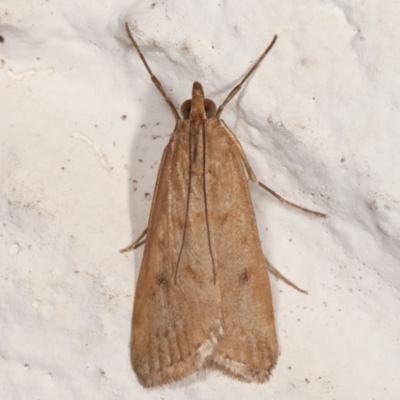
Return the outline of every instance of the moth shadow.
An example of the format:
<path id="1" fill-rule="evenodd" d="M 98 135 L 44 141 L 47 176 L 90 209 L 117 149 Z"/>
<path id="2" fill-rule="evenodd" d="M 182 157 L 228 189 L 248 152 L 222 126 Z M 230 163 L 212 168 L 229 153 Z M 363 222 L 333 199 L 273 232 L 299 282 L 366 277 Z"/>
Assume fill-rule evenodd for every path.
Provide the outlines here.
<path id="1" fill-rule="evenodd" d="M 133 138 L 130 150 L 130 156 L 128 164 L 129 178 L 128 201 L 129 213 L 129 217 L 131 224 L 131 242 L 137 239 L 147 227 L 158 172 L 163 152 L 174 129 L 175 121 L 169 109 L 164 100 L 156 90 L 149 85 L 150 89 L 147 93 L 145 98 L 139 99 L 140 109 L 144 111 L 136 117 L 132 129 L 132 136 Z M 134 250 L 135 266 L 135 287 L 138 277 L 143 251 L 143 245 L 138 249 Z"/>

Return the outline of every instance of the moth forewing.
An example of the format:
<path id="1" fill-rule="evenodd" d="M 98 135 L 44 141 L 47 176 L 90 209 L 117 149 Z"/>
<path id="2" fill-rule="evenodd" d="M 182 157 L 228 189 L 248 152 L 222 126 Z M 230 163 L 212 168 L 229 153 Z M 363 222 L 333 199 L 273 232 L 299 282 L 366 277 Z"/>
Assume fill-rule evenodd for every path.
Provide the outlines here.
<path id="1" fill-rule="evenodd" d="M 160 385 L 180 379 L 200 369 L 211 354 L 221 332 L 221 319 L 219 286 L 214 283 L 214 279 L 208 243 L 207 231 L 203 212 L 204 202 L 204 192 L 199 188 L 201 176 L 192 179 L 190 203 L 188 203 L 189 135 L 189 121 L 180 120 L 164 152 L 163 161 L 160 167 L 149 222 L 143 259 L 136 290 L 132 323 L 131 346 L 131 354 L 132 364 L 140 382 L 146 387 Z M 174 275 L 179 255 L 179 284 L 174 283 Z M 185 226 L 185 239 L 182 247 Z M 187 211 L 185 204 L 190 204 Z"/>
<path id="2" fill-rule="evenodd" d="M 223 373 L 243 381 L 261 383 L 266 381 L 276 363 L 279 351 L 275 327 L 271 292 L 266 263 L 261 248 L 247 178 L 259 184 L 236 137 L 219 117 L 223 109 L 253 72 L 275 43 L 276 37 L 242 80 L 229 94 L 217 111 L 214 102 L 204 98 L 203 88 L 199 82 L 193 83 L 192 98 L 181 105 L 182 119 L 159 81 L 153 74 L 126 24 L 128 34 L 154 83 L 170 107 L 176 120 L 176 125 L 162 158 L 155 188 L 147 230 L 128 250 L 144 242 L 139 240 L 146 234 L 144 253 L 135 295 L 131 337 L 131 359 L 133 367 L 141 384 L 146 387 L 162 385 L 181 379 L 203 368 L 217 369 Z"/>
<path id="3" fill-rule="evenodd" d="M 218 282 L 221 294 L 221 312 L 224 323 L 224 333 L 215 349 L 212 359 L 213 366 L 232 376 L 248 382 L 265 382 L 278 357 L 278 346 L 275 328 L 269 278 L 259 239 L 256 222 L 246 176 L 236 143 L 232 139 L 232 134 L 223 121 L 213 118 L 206 122 L 206 190 L 208 204 L 211 236 L 214 242 L 218 261 Z"/>

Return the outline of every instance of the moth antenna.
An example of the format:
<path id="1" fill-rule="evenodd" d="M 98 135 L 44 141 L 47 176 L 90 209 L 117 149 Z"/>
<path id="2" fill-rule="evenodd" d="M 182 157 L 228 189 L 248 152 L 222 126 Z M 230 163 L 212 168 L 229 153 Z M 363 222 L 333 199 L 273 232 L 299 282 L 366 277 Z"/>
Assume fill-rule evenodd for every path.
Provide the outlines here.
<path id="1" fill-rule="evenodd" d="M 207 231 L 208 242 L 212 261 L 214 281 L 214 284 L 216 284 L 217 264 L 217 258 L 213 243 L 211 236 L 210 217 L 209 219 L 208 206 L 207 186 L 206 177 L 206 161 L 207 143 L 206 139 L 207 135 L 204 133 L 203 140 L 203 187 L 204 199 L 205 211 Z M 203 131 L 206 132 L 204 121 L 203 122 Z"/>
<path id="2" fill-rule="evenodd" d="M 159 81 L 156 77 L 152 72 L 145 59 L 139 47 L 134 39 L 132 34 L 129 28 L 129 25 L 127 21 L 125 24 L 127 33 L 134 46 L 147 70 L 151 78 L 151 79 L 166 101 L 171 109 L 176 121 L 180 120 L 181 119 L 172 101 L 167 95 L 163 87 Z"/>
<path id="3" fill-rule="evenodd" d="M 277 39 L 277 35 L 274 35 L 274 36 L 270 44 L 257 61 L 246 75 L 238 85 L 234 87 L 227 97 L 218 109 L 215 117 L 218 119 L 220 116 L 223 110 L 227 104 L 239 91 L 244 83 L 252 74 L 262 61 L 271 49 L 275 43 Z"/>
<path id="4" fill-rule="evenodd" d="M 187 228 L 189 212 L 189 206 L 191 190 L 192 176 L 192 139 L 190 133 L 188 136 L 189 163 L 188 170 L 188 182 L 187 197 L 186 204 L 185 219 L 180 249 L 174 272 L 174 282 L 177 286 L 177 281 L 178 269 L 181 258 L 183 251 Z"/>

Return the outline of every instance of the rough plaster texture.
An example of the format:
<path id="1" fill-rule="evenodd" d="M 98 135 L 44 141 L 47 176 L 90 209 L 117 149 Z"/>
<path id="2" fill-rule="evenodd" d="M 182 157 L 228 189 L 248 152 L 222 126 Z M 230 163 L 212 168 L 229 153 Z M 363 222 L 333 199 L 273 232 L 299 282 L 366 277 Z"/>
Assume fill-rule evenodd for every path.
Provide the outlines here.
<path id="1" fill-rule="evenodd" d="M 399 90 L 400 3 L 393 1 L 202 1 L 68 0 L 53 1 L 3 0 L 0 4 L 0 113 L 0 356 L 0 399 L 94 399 L 177 400 L 181 399 L 396 400 L 400 395 L 400 301 L 400 233 Z M 219 104 L 270 41 L 274 33 L 280 35 L 276 46 L 248 84 L 224 112 L 222 117 L 239 137 L 259 178 L 287 199 L 330 214 L 325 221 L 281 204 L 257 187 L 251 188 L 264 252 L 281 272 L 310 292 L 306 297 L 273 278 L 272 283 L 281 355 L 271 381 L 263 386 L 242 384 L 213 372 L 203 372 L 168 387 L 144 391 L 130 368 L 128 348 L 132 302 L 142 251 L 121 255 L 117 251 L 139 235 L 146 226 L 159 161 L 175 122 L 125 35 L 124 21 L 131 21 L 137 40 L 153 69 L 177 105 L 189 97 L 193 80 L 202 81 L 207 95 Z"/>

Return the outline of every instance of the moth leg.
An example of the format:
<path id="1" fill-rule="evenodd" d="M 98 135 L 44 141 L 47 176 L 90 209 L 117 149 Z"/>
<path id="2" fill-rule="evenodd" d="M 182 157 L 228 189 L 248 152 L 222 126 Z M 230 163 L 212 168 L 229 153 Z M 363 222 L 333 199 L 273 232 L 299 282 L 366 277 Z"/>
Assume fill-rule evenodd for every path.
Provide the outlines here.
<path id="1" fill-rule="evenodd" d="M 145 239 L 143 239 L 147 232 L 147 227 L 142 233 L 132 244 L 125 248 L 120 250 L 121 253 L 123 253 L 131 251 L 139 247 L 143 244 L 145 243 Z M 141 240 L 142 239 L 144 240 Z"/>
<path id="2" fill-rule="evenodd" d="M 305 208 L 301 206 L 295 204 L 285 199 L 261 182 L 258 181 L 254 183 L 256 183 L 265 190 L 271 194 L 283 203 L 287 204 L 295 208 L 302 210 L 302 211 L 310 213 L 320 217 L 326 218 L 327 216 L 326 214 L 311 210 Z"/>
<path id="3" fill-rule="evenodd" d="M 274 191 L 261 182 L 258 181 L 254 173 L 251 168 L 243 149 L 239 141 L 235 135 L 229 130 L 228 130 L 231 137 L 238 151 L 248 175 L 250 180 L 254 183 L 258 185 L 271 194 L 280 201 L 293 207 L 320 217 L 326 218 L 327 216 L 326 214 L 304 208 L 304 207 L 297 205 L 285 199 L 279 195 Z"/>
<path id="4" fill-rule="evenodd" d="M 268 269 L 276 278 L 281 280 L 287 284 L 288 285 L 292 287 L 296 290 L 302 293 L 307 294 L 308 294 L 308 292 L 300 288 L 292 282 L 276 269 L 268 260 L 264 255 L 265 260 L 267 264 Z"/>

